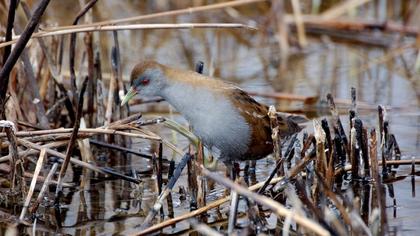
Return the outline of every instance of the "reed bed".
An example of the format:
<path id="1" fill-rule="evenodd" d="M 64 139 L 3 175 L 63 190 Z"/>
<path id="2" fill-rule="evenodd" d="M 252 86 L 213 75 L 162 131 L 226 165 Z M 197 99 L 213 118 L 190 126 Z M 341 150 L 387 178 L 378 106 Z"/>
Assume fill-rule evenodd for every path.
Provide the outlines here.
<path id="1" fill-rule="evenodd" d="M 414 87 L 418 86 L 419 57 L 418 50 L 419 29 L 408 24 L 416 11 L 408 9 L 418 6 L 413 3 L 401 3 L 400 10 L 407 13 L 402 23 L 395 21 L 361 20 L 342 16 L 373 2 L 365 0 L 333 1 L 329 4 L 317 4 L 313 1 L 304 2 L 311 6 L 312 12 L 308 11 L 301 1 L 236 0 L 182 8 L 120 19 L 92 22 L 92 12 L 100 1 L 80 1 L 80 11 L 72 18 L 72 25 L 51 26 L 43 25 L 41 20 L 51 3 L 47 0 L 41 0 L 29 5 L 24 1 L 11 0 L 1 2 L 0 7 L 2 27 L 0 31 L 0 128 L 0 213 L 5 230 L 0 230 L 12 234 L 35 233 L 39 230 L 50 233 L 61 233 L 68 225 L 66 215 L 69 200 L 76 191 L 80 191 L 79 225 L 90 225 L 98 221 L 109 222 L 132 217 L 139 220 L 123 231 L 133 235 L 199 233 L 205 235 L 303 234 L 309 235 L 386 235 L 390 233 L 386 196 L 393 198 L 396 209 L 393 183 L 411 176 L 412 194 L 415 195 L 415 179 L 420 158 L 403 159 L 397 136 L 390 129 L 389 115 L 398 110 L 359 101 L 356 88 L 352 88 L 345 100 L 334 99 L 334 94 L 309 96 L 286 92 L 263 92 L 249 91 L 251 95 L 272 99 L 281 105 L 270 107 L 269 116 L 279 109 L 308 114 L 312 111 L 326 111 L 323 116 L 317 115 L 302 133 L 281 141 L 275 118 L 271 123 L 274 144 L 273 167 L 264 181 L 256 181 L 256 162 L 236 163 L 235 180 L 217 171 L 217 161 L 205 151 L 201 142 L 185 127 L 172 120 L 170 114 L 152 118 L 125 105 L 119 106 L 122 96 L 127 92 L 121 31 L 158 30 L 162 35 L 179 29 L 214 30 L 219 35 L 230 34 L 245 46 L 252 45 L 250 38 L 240 34 L 255 35 L 264 43 L 269 38 L 276 38 L 273 61 L 277 62 L 279 72 L 283 72 L 294 56 L 307 52 L 311 46 L 310 36 L 320 40 L 327 36 L 336 40 L 382 48 L 390 48 L 395 35 L 409 40 L 402 40 L 385 55 L 360 67 L 352 76 L 364 73 L 374 66 L 388 63 L 396 58 L 402 58 L 401 74 L 406 74 Z M 107 216 L 95 213 L 95 204 L 106 203 L 104 193 L 101 201 L 86 200 L 84 193 L 94 189 L 96 183 L 106 183 L 122 199 L 131 199 L 134 205 L 117 208 L 124 213 Z M 213 13 L 222 10 L 227 14 L 219 17 L 216 23 L 201 22 L 149 23 L 172 17 Z M 157 127 L 185 137 L 190 143 L 185 150 L 176 140 L 156 132 Z M 112 31 L 107 35 L 109 56 L 104 60 L 103 49 L 95 43 L 100 39 L 99 31 Z M 247 20 L 247 14 L 255 7 L 266 15 L 256 25 Z M 361 119 L 361 110 L 374 110 L 378 118 L 375 126 Z M 219 75 L 215 65 L 199 62 L 194 65 L 197 72 L 204 73 L 204 69 Z M 164 101 L 161 97 L 135 100 L 132 105 L 153 105 Z M 185 41 L 180 37 L 186 60 L 194 64 L 194 58 Z M 415 64 L 406 63 L 403 56 L 409 51 L 418 58 Z M 412 166 L 410 175 L 397 175 L 396 171 L 406 165 Z M 189 209 L 177 209 L 178 200 L 188 200 Z M 140 157 L 146 163 L 140 171 L 133 166 Z M 145 206 L 144 195 L 152 192 L 152 203 Z M 225 190 L 225 195 L 214 197 L 213 193 L 218 188 Z M 282 104 L 302 104 L 298 109 Z M 265 55 L 261 54 L 259 59 L 266 62 Z M 263 68 L 262 74 L 268 74 L 268 68 Z M 228 207 L 228 214 L 221 214 Z M 208 55 L 211 49 L 204 50 Z M 152 185 L 146 188 L 151 179 Z"/>

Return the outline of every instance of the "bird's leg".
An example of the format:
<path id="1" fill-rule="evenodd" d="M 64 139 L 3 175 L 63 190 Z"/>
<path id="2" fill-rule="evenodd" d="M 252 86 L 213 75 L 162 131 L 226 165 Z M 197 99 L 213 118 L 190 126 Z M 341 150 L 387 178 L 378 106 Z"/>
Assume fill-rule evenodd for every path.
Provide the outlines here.
<path id="1" fill-rule="evenodd" d="M 237 192 L 235 191 L 230 190 L 230 196 L 231 200 L 230 207 L 228 223 L 228 235 L 232 234 L 236 224 L 238 204 L 239 202 L 239 196 Z M 227 171 L 229 178 L 233 181 L 235 181 L 236 177 L 235 162 L 233 161 L 225 161 L 225 166 L 226 164 Z"/>

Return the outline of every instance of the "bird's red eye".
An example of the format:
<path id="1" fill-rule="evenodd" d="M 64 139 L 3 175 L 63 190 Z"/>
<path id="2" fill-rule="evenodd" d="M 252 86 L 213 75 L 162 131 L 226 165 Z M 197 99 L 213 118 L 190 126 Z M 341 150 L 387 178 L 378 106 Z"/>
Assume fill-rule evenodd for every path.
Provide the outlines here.
<path id="1" fill-rule="evenodd" d="M 144 85 L 145 85 L 149 84 L 150 80 L 148 79 L 143 79 L 142 81 L 141 79 L 141 84 Z"/>

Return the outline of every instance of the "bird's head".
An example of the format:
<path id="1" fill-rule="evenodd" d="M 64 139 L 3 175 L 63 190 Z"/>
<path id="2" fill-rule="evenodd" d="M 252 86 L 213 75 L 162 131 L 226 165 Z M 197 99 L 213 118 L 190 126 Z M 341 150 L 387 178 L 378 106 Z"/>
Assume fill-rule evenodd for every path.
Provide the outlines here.
<path id="1" fill-rule="evenodd" d="M 156 62 L 152 61 L 146 61 L 138 64 L 134 67 L 131 73 L 131 86 L 129 90 L 121 102 L 121 106 L 125 104 L 136 95 L 140 94 L 144 96 L 159 96 L 161 91 L 166 85 L 166 77 L 164 71 L 164 67 L 160 64 Z"/>

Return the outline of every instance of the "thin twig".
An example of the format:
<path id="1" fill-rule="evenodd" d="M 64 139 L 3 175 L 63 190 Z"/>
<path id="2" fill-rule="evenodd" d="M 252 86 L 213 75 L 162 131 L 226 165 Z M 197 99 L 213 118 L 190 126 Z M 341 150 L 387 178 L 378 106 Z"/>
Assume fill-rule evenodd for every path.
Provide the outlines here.
<path id="1" fill-rule="evenodd" d="M 123 30 L 134 30 L 157 29 L 190 29 L 223 28 L 241 28 L 251 30 L 257 30 L 257 28 L 250 26 L 242 24 L 232 23 L 178 23 L 176 24 L 139 24 L 123 25 L 101 26 L 87 26 L 83 28 L 69 29 L 60 30 L 54 31 L 45 31 L 36 33 L 32 35 L 32 38 L 48 37 L 53 36 L 71 34 L 75 33 L 88 32 L 108 31 Z M 17 41 L 20 37 L 17 38 L 8 42 L 0 43 L 0 48 L 17 43 Z"/>
<path id="2" fill-rule="evenodd" d="M 43 198 L 48 186 L 51 184 L 51 180 L 54 174 L 58 167 L 58 163 L 54 163 L 47 176 L 44 181 L 44 183 L 39 193 L 37 198 L 30 211 L 31 214 L 34 214 L 37 210 L 43 199 Z M 44 148 L 43 150 L 45 150 Z"/>
<path id="3" fill-rule="evenodd" d="M 81 25 L 75 26 L 64 26 L 45 29 L 47 31 L 51 31 L 59 29 L 75 29 L 84 27 L 89 26 L 97 26 L 112 25 L 137 21 L 149 19 L 160 18 L 170 16 L 174 16 L 184 14 L 189 14 L 226 8 L 239 6 L 254 3 L 268 1 L 266 0 L 233 0 L 235 1 L 224 2 L 194 7 L 190 7 L 182 9 L 175 10 L 155 13 L 150 14 L 131 17 L 120 19 L 103 21 L 101 22 L 96 22 L 92 24 Z"/>
<path id="4" fill-rule="evenodd" d="M 24 219 L 26 213 L 30 203 L 36 184 L 38 175 L 39 175 L 42 165 L 47 153 L 45 148 L 42 148 L 36 166 L 33 176 L 28 193 L 21 212 L 19 219 L 22 220 Z"/>

